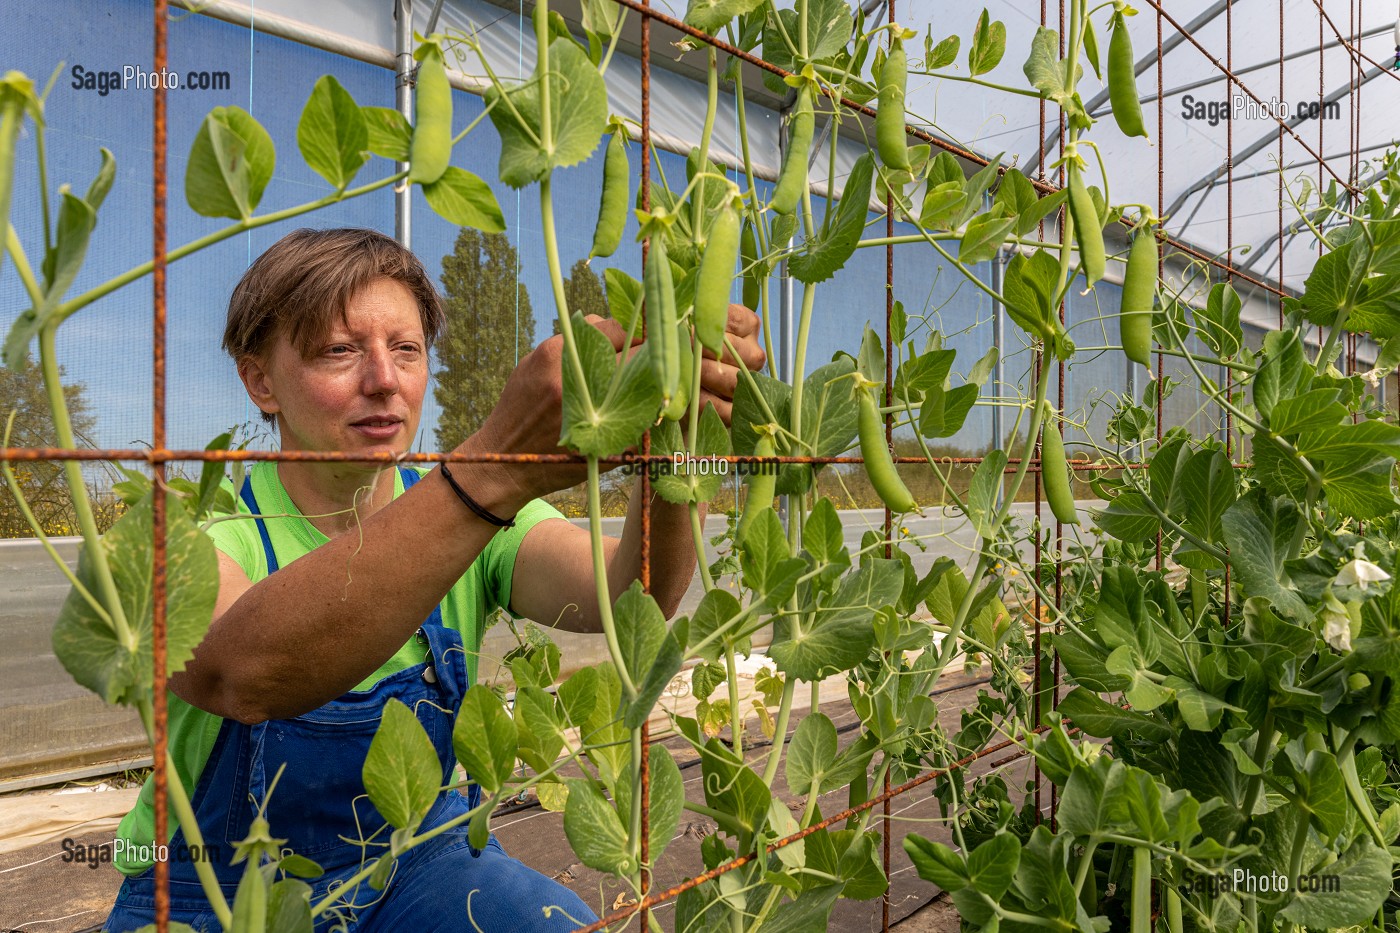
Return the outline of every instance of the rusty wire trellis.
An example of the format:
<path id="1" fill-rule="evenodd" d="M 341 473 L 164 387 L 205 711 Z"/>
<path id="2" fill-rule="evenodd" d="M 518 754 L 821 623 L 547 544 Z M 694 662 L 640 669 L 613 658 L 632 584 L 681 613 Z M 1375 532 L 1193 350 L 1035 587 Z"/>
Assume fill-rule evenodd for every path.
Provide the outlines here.
<path id="1" fill-rule="evenodd" d="M 335 451 L 313 452 L 170 450 L 165 447 L 167 110 L 165 90 L 158 82 L 154 90 L 153 163 L 153 305 L 152 448 L 144 449 L 0 448 L 0 461 L 56 460 L 145 462 L 151 468 L 157 487 L 163 487 L 166 464 L 173 462 L 293 461 L 558 463 L 583 461 L 572 454 L 448 454 L 362 455 Z M 1323 158 L 1323 120 L 1319 120 L 1316 152 L 1283 120 L 1276 117 L 1279 161 L 1283 165 L 1283 138 L 1286 133 L 1316 160 L 1319 184 L 1325 171 L 1347 192 L 1355 196 L 1359 179 L 1359 104 L 1365 60 L 1400 81 L 1400 77 L 1360 50 L 1362 0 L 1350 0 L 1349 40 L 1323 8 L 1322 0 L 1313 0 L 1318 10 L 1318 98 L 1324 98 L 1324 21 L 1348 53 L 1352 109 L 1350 177 L 1342 179 Z M 155 670 L 154 779 L 157 802 L 167 801 L 165 675 L 166 570 L 165 499 L 157 495 L 154 499 L 152 639 Z M 641 16 L 640 87 L 642 155 L 640 196 L 644 210 L 650 206 L 650 75 L 651 27 L 653 20 L 771 74 L 789 76 L 786 70 L 651 8 L 649 0 L 613 0 Z M 1046 727 L 1041 726 L 891 788 L 888 774 L 880 794 L 766 846 L 765 854 L 880 805 L 883 813 L 883 866 L 888 877 L 891 866 L 889 801 L 939 777 L 945 777 L 1015 745 L 1020 751 L 993 764 L 999 766 L 1026 755 L 1025 740 Z M 645 930 L 647 910 L 698 885 L 751 862 L 759 853 L 748 853 L 654 895 L 648 859 L 648 741 L 644 725 L 641 781 L 643 866 L 641 899 L 579 931 L 589 933 L 640 915 Z M 1163 23 L 1169 23 L 1228 80 L 1257 103 L 1262 100 L 1233 73 L 1232 3 L 1226 5 L 1226 60 L 1223 64 L 1154 0 L 1146 0 L 1156 13 L 1157 213 L 1164 211 Z M 1163 245 L 1223 272 L 1226 281 L 1242 280 L 1274 296 L 1281 326 L 1286 291 L 1236 268 L 1233 258 L 1233 114 L 1227 116 L 1226 195 L 1227 249 L 1223 260 L 1159 232 Z M 1043 689 L 1041 588 L 1042 538 L 1034 537 L 1036 588 L 1033 604 L 1034 717 L 1039 723 Z M 892 400 L 893 244 L 886 244 L 885 403 Z M 166 68 L 168 53 L 168 0 L 155 0 L 153 60 L 156 71 Z M 168 864 L 157 861 L 156 866 L 156 928 L 163 932 L 168 926 Z M 980 166 L 989 164 L 982 156 L 911 126 L 905 130 L 914 137 Z M 650 509 L 641 509 L 641 583 L 650 589 Z M 1038 103 L 1042 153 L 1034 184 L 1043 194 L 1056 191 L 1045 172 L 1046 101 Z M 1063 525 L 1055 522 L 1055 608 L 1058 613 L 1063 595 Z M 769 463 L 860 464 L 861 457 L 768 457 Z M 1279 283 L 1284 273 L 1283 179 L 1280 172 L 1277 207 Z M 666 461 L 651 453 L 648 432 L 637 455 L 603 460 L 608 464 Z M 1146 468 L 1144 463 L 1106 464 L 1070 461 L 1076 472 Z M 1035 515 L 1040 526 L 1042 496 L 1038 448 L 1027 470 L 1035 475 Z M 1279 0 L 1279 96 L 1284 92 L 1284 2 Z M 849 112 L 873 117 L 875 110 L 846 99 L 832 98 Z M 156 838 L 168 837 L 166 808 L 155 807 Z M 1052 706 L 1058 701 L 1059 665 L 1054 658 L 1049 688 Z M 1163 398 L 1159 390 L 1154 401 L 1157 440 L 1162 436 Z M 1058 360 L 1058 404 L 1064 409 L 1065 363 Z M 980 464 L 981 457 L 935 457 L 942 464 Z M 1355 372 L 1357 343 L 1353 337 L 1347 347 L 1347 370 Z M 1059 0 L 1059 34 L 1064 56 L 1065 3 Z M 891 199 L 886 200 L 886 231 L 893 237 L 894 216 Z M 889 930 L 889 890 L 882 903 L 882 929 Z M 888 555 L 892 516 L 886 508 L 883 521 Z M 1035 770 L 1035 809 L 1040 813 L 1041 775 Z M 1155 367 L 1158 385 L 1162 385 L 1164 360 L 1159 348 Z M 1065 118 L 1061 111 L 1057 146 L 1063 155 Z M 642 496 L 649 494 L 649 470 L 641 471 Z M 897 463 L 926 463 L 923 457 L 895 456 Z M 1047 24 L 1047 2 L 1040 0 L 1040 24 Z M 1051 784 L 1050 817 L 1053 823 L 1057 794 Z M 1157 535 L 1156 564 L 1162 567 L 1161 533 Z M 886 0 L 890 22 L 895 18 L 895 0 Z M 886 440 L 892 440 L 892 419 L 886 415 Z M 1023 461 L 1009 457 L 1006 474 Z M 754 458 L 728 457 L 729 462 L 752 462 Z M 1233 434 L 1227 411 L 1227 445 Z"/>

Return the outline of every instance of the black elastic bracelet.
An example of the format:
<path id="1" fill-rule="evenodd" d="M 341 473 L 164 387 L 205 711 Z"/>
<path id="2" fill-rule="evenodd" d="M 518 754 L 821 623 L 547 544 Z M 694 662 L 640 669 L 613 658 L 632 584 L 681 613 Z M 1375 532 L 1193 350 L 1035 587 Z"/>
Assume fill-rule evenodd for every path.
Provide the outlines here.
<path id="1" fill-rule="evenodd" d="M 515 526 L 514 519 L 503 519 L 495 515 L 474 500 L 459 484 L 449 471 L 446 461 L 440 464 L 442 473 L 457 497 L 480 519 L 492 525 L 502 528 L 511 528 Z"/>

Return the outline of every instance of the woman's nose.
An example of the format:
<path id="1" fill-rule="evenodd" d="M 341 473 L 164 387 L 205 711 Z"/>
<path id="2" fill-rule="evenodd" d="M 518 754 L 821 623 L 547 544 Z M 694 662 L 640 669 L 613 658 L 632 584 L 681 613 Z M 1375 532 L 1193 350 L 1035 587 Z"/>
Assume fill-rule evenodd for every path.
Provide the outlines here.
<path id="1" fill-rule="evenodd" d="M 399 373 L 392 351 L 387 347 L 379 347 L 370 351 L 365 358 L 364 377 L 364 391 L 366 395 L 393 395 L 399 391 Z"/>

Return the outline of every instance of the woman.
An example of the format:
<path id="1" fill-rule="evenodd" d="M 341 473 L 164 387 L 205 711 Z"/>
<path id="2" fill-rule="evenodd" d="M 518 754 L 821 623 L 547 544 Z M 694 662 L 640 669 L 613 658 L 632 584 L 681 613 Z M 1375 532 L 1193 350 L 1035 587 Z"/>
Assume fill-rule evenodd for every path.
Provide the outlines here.
<path id="1" fill-rule="evenodd" d="M 423 470 L 370 463 L 286 461 L 254 465 L 240 494 L 242 510 L 265 518 L 217 523 L 210 531 L 219 552 L 220 588 L 211 628 L 185 670 L 171 678 L 170 748 L 229 902 L 243 868 L 228 865 L 263 802 L 273 836 L 327 870 L 313 882 L 312 903 L 387 849 L 388 828 L 364 797 L 361 769 L 385 702 L 397 698 L 414 711 L 438 750 L 445 785 L 453 779 L 452 726 L 463 693 L 473 681 L 485 614 L 497 607 L 576 631 L 599 632 L 589 536 L 538 498 L 581 481 L 582 466 L 469 463 Z M 298 230 L 275 243 L 250 267 L 231 297 L 224 340 L 250 398 L 278 429 L 282 451 L 407 452 L 415 440 L 429 378 L 428 351 L 445 321 L 440 301 L 419 260 L 388 237 L 370 230 Z M 506 856 L 495 839 L 483 852 L 470 849 L 464 825 L 408 852 L 382 892 L 360 884 L 336 919 L 352 930 L 564 930 L 594 918 L 575 894 Z M 521 360 L 484 426 L 453 452 L 557 453 L 560 424 L 562 339 L 555 336 Z M 118 866 L 128 875 L 106 928 L 117 933 L 152 922 L 155 872 L 138 848 L 155 839 L 151 781 L 119 830 Z M 673 614 L 693 574 L 695 559 L 685 510 L 652 501 L 652 591 L 667 615 Z M 172 918 L 200 929 L 219 929 L 186 854 L 182 831 L 170 841 Z M 634 494 L 621 538 L 607 541 L 609 586 L 617 595 L 640 573 L 641 496 Z M 701 369 L 705 395 L 727 422 L 738 369 L 709 359 Z M 749 368 L 763 365 L 754 313 L 732 305 L 728 331 Z M 443 792 L 422 824 L 431 828 L 472 806 L 478 795 Z M 626 337 L 614 322 L 593 319 L 620 353 Z"/>

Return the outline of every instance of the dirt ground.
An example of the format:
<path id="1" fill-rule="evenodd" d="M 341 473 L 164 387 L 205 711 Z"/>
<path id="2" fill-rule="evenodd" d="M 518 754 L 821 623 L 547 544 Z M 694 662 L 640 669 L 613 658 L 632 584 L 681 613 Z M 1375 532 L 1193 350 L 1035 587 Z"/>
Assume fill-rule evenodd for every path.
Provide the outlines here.
<path id="1" fill-rule="evenodd" d="M 68 851 L 59 837 L 0 855 L 0 933 L 72 933 L 99 929 L 122 880 L 111 864 L 88 865 L 64 858 Z M 919 878 L 899 843 L 909 831 L 947 842 L 950 836 L 939 820 L 939 808 L 928 784 L 892 801 L 890 921 L 904 933 L 957 933 L 957 914 L 935 886 Z M 576 862 L 564 838 L 561 813 L 545 811 L 536 804 L 500 813 L 493 821 L 493 829 L 509 853 L 569 886 L 601 913 L 621 904 L 625 893 L 620 883 Z M 686 811 L 675 839 L 657 864 L 654 885 L 664 889 L 703 870 L 699 848 L 701 839 L 715 829 L 711 821 Z M 961 709 L 974 700 L 981 681 L 971 675 L 946 675 L 936 698 L 945 729 L 956 730 Z M 882 899 L 866 901 L 837 900 L 828 929 L 858 933 L 881 929 Z M 681 769 L 689 800 L 703 801 L 698 757 L 681 739 L 664 740 Z M 824 693 L 823 709 L 837 725 L 843 744 L 857 735 L 857 719 L 844 698 L 844 684 L 832 682 L 839 689 Z M 98 831 L 71 832 L 72 846 L 102 845 L 112 840 L 111 828 Z M 1023 760 L 1002 764 L 1010 787 L 1021 786 L 1029 766 Z M 844 788 L 821 800 L 820 811 L 831 815 L 846 808 Z M 675 905 L 666 903 L 656 908 L 657 919 L 669 931 Z M 998 764 L 995 759 L 972 773 L 982 773 Z M 775 792 L 787 796 L 786 784 L 780 780 Z M 878 812 L 870 825 L 878 829 L 883 821 Z M 765 754 L 766 747 L 749 748 L 750 754 Z M 756 720 L 747 727 L 757 735 Z"/>

